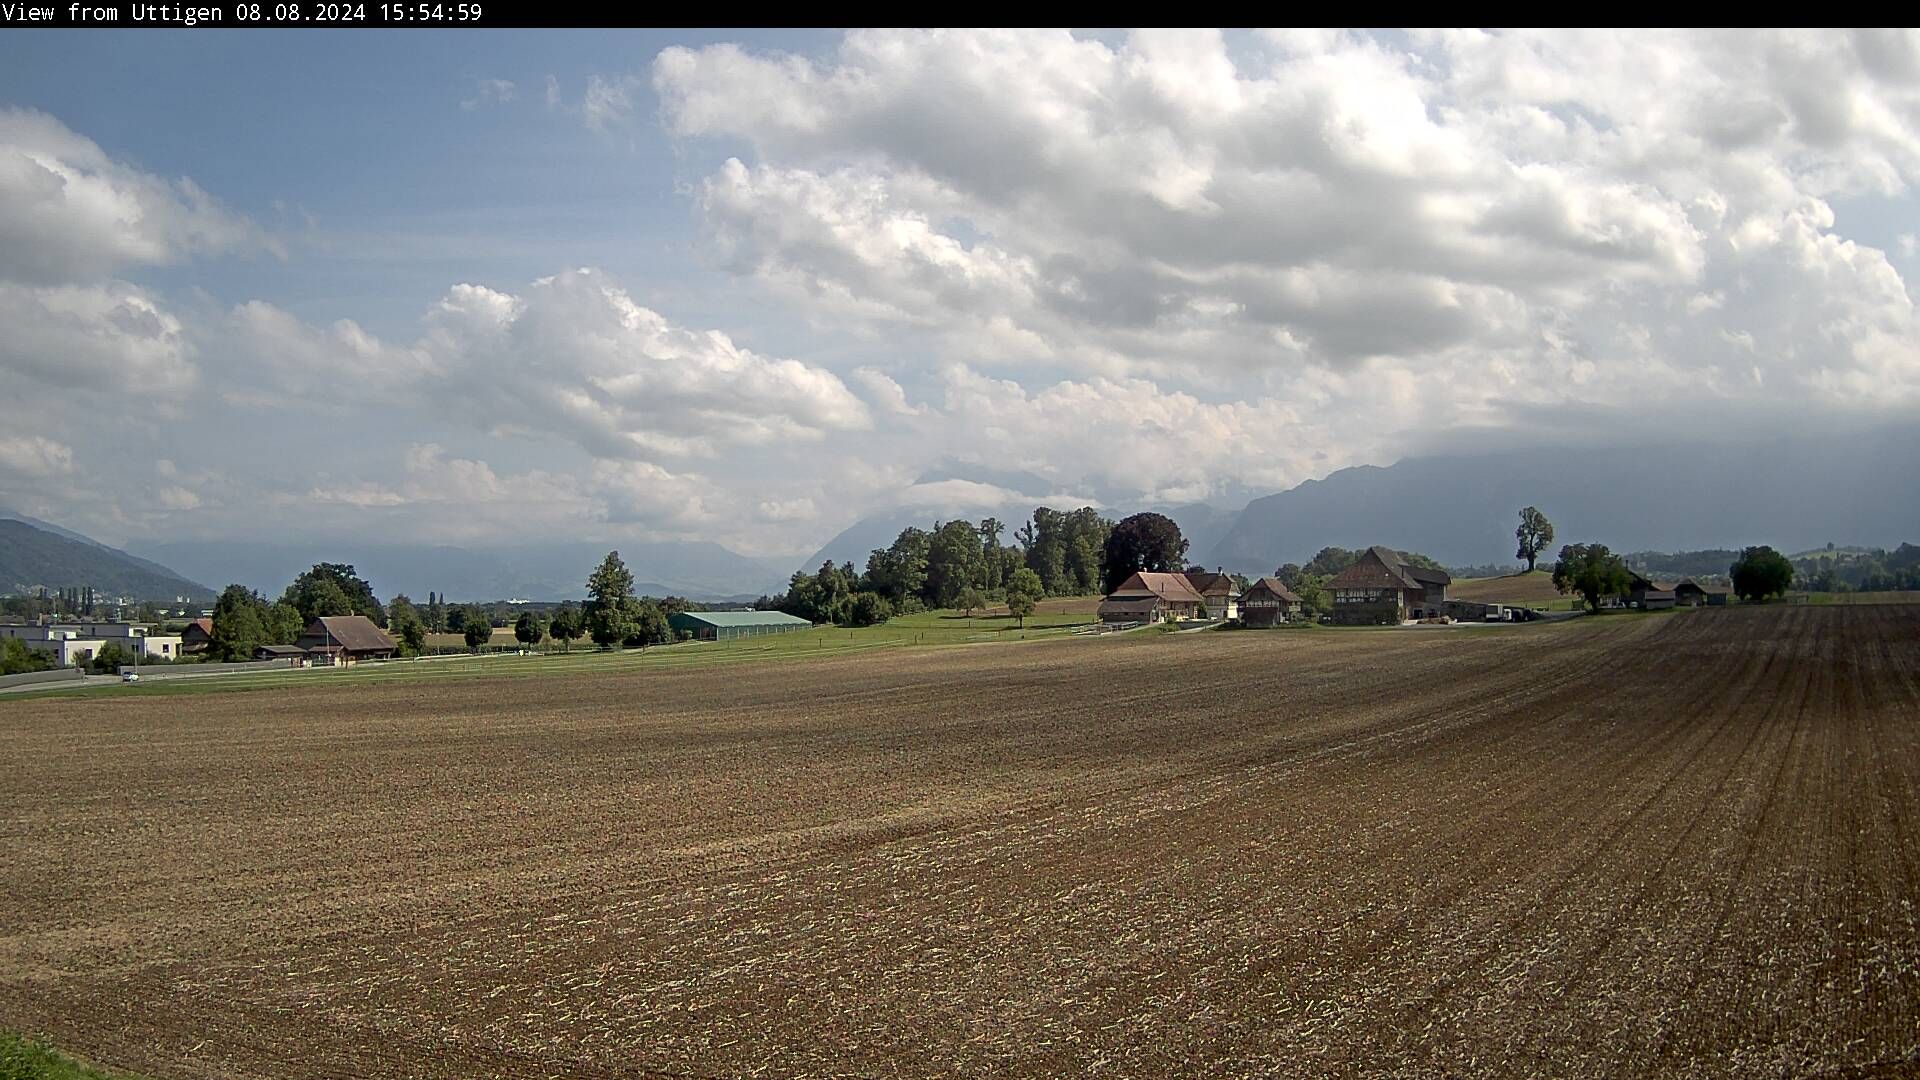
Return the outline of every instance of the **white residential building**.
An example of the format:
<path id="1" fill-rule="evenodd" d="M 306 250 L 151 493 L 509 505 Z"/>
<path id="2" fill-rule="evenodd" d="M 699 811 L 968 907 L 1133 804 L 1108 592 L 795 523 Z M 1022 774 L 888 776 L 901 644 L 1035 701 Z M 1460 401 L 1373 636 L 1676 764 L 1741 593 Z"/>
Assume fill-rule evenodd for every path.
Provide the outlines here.
<path id="1" fill-rule="evenodd" d="M 117 644 L 123 652 L 145 659 L 175 660 L 181 653 L 181 637 L 174 635 L 152 635 L 145 626 L 114 622 L 89 622 L 85 623 L 31 624 L 0 624 L 0 638 L 15 638 L 30 648 L 54 654 L 60 667 L 89 662 L 109 643 Z"/>

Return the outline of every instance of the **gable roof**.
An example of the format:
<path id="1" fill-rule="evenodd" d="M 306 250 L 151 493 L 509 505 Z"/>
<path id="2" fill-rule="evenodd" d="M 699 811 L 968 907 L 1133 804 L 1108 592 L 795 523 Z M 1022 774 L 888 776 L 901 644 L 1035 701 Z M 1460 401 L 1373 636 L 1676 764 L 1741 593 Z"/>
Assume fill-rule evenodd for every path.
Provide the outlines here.
<path id="1" fill-rule="evenodd" d="M 1424 590 L 1431 586 L 1443 586 L 1451 583 L 1451 577 L 1445 571 L 1416 566 L 1405 561 L 1398 553 L 1387 547 L 1376 545 L 1371 547 L 1350 567 L 1334 577 L 1328 587 L 1345 588 L 1379 588 Z"/>
<path id="2" fill-rule="evenodd" d="M 677 628 L 691 624 L 702 624 L 715 627 L 777 626 L 812 626 L 808 620 L 787 613 L 776 611 L 683 611 L 669 616 L 669 623 Z"/>
<path id="3" fill-rule="evenodd" d="M 1203 600 L 1183 574 L 1141 571 L 1132 575 L 1113 591 L 1111 596 L 1118 597 L 1153 595 L 1169 602 L 1199 603 Z"/>
<path id="4" fill-rule="evenodd" d="M 352 652 L 371 651 L 392 651 L 397 648 L 392 639 L 365 615 L 320 617 L 313 620 L 302 634 L 302 640 L 315 639 L 323 648 L 329 646 Z"/>
<path id="5" fill-rule="evenodd" d="M 1204 595 L 1210 593 L 1231 595 L 1234 588 L 1233 579 L 1226 573 L 1202 571 L 1187 571 L 1183 575 L 1195 591 Z"/>
<path id="6" fill-rule="evenodd" d="M 1389 550 L 1376 546 L 1367 550 L 1356 562 L 1338 574 L 1328 583 L 1329 587 L 1346 589 L 1361 588 L 1418 589 L 1423 587 L 1401 569 L 1398 558 Z"/>
<path id="7" fill-rule="evenodd" d="M 1280 600 L 1290 603 L 1299 603 L 1302 599 L 1290 590 L 1278 577 L 1261 577 L 1248 588 L 1242 598 L 1243 602 L 1254 597 L 1255 592 L 1267 592 Z"/>
<path id="8" fill-rule="evenodd" d="M 200 617 L 190 621 L 183 630 L 183 636 L 186 632 L 197 629 L 211 638 L 213 631 L 213 619 L 205 617 Z"/>
<path id="9" fill-rule="evenodd" d="M 1373 554 L 1408 578 L 1420 585 L 1444 585 L 1452 583 L 1450 575 L 1443 570 L 1417 565 L 1408 561 L 1392 549 L 1379 545 L 1369 548 L 1369 553 Z"/>

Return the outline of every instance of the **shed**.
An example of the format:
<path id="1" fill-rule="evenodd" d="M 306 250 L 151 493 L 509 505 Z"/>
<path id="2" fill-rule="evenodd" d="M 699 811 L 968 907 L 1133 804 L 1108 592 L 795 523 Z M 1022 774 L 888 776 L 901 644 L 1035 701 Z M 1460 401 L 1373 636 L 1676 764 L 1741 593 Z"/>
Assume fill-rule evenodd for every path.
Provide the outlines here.
<path id="1" fill-rule="evenodd" d="M 1659 610 L 1673 608 L 1676 604 L 1676 591 L 1646 578 L 1637 572 L 1629 570 L 1629 590 L 1626 598 L 1630 605 L 1646 610 Z"/>
<path id="2" fill-rule="evenodd" d="M 1103 599 L 1098 606 L 1097 615 L 1102 623 L 1113 624 L 1150 623 L 1160 621 L 1164 614 L 1162 601 L 1155 595 L 1145 595 L 1136 597 L 1114 596 Z"/>
<path id="3" fill-rule="evenodd" d="M 1673 590 L 1677 603 L 1681 605 L 1701 606 L 1706 605 L 1723 606 L 1727 603 L 1728 590 L 1722 586 L 1703 585 L 1692 579 L 1687 579 L 1676 585 Z"/>
<path id="4" fill-rule="evenodd" d="M 687 630 L 696 640 L 715 641 L 768 635 L 810 629 L 812 625 L 808 620 L 778 611 L 685 611 L 672 613 L 667 621 L 675 631 Z"/>

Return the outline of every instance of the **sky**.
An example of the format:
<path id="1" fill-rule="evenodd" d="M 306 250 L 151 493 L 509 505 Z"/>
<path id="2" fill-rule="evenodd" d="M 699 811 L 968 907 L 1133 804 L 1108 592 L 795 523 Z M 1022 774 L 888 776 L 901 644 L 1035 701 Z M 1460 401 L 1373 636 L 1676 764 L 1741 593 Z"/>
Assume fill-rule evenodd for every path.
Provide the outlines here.
<path id="1" fill-rule="evenodd" d="M 909 506 L 968 516 L 1030 509 L 1037 486 L 1057 505 L 1237 505 L 1350 465 L 1486 447 L 1708 440 L 1913 423 L 1920 400 L 1920 332 L 1910 280 L 1920 269 L 1920 32 L 1422 33 L 23 31 L 0 36 L 0 504 L 109 541 L 363 537 L 490 547 L 555 539 L 715 541 L 748 555 L 803 555 L 862 515 Z"/>

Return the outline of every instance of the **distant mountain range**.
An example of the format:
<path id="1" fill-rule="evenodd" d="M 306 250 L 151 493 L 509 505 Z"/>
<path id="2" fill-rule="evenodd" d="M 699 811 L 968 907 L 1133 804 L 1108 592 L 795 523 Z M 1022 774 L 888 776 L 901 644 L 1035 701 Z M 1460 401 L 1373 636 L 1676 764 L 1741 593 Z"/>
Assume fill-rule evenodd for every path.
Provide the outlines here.
<path id="1" fill-rule="evenodd" d="M 1252 575 L 1268 574 L 1285 562 L 1305 563 L 1324 546 L 1356 548 L 1377 544 L 1423 553 L 1451 566 L 1515 564 L 1513 532 L 1520 507 L 1536 505 L 1556 524 L 1556 545 L 1597 540 L 1619 552 L 1696 550 L 1768 543 L 1786 552 L 1860 540 L 1890 546 L 1920 536 L 1920 429 L 1905 428 L 1811 438 L 1769 438 L 1734 444 L 1679 444 L 1628 449 L 1554 448 L 1412 458 L 1390 466 L 1352 467 L 1255 500 L 1238 511 L 1202 504 L 1168 507 L 1106 507 L 1102 512 L 1115 520 L 1144 508 L 1172 517 L 1190 542 L 1189 562 Z M 910 509 L 873 514 L 851 525 L 801 565 L 810 571 L 829 559 L 862 567 L 871 550 L 888 545 L 906 527 L 981 514 Z M 1010 503 L 998 515 L 1016 529 L 1037 504 L 1072 510 L 1079 502 L 1037 499 L 1021 507 Z M 971 478 L 1005 487 L 1004 477 Z"/>
<path id="2" fill-rule="evenodd" d="M 194 577 L 225 583 L 237 582 L 276 597 L 296 575 L 320 561 L 351 563 L 383 599 L 402 592 L 421 602 L 430 590 L 460 602 L 523 598 L 542 602 L 583 598 L 587 577 L 613 546 L 636 577 L 636 595 L 677 595 L 706 602 L 751 600 L 785 581 L 784 560 L 761 560 L 738 554 L 718 545 L 686 542 L 565 543 L 494 549 L 428 545 L 329 543 L 287 544 L 236 542 L 165 542 L 142 545 L 141 551 Z"/>
<path id="3" fill-rule="evenodd" d="M 213 596 L 213 590 L 168 568 L 38 520 L 0 510 L 0 593 L 23 593 L 39 585 L 55 591 L 64 588 L 90 586 L 106 597 L 128 596 L 141 601 L 173 602 L 177 597 L 199 600 Z"/>
<path id="4" fill-rule="evenodd" d="M 1906 428 L 1814 438 L 1779 438 L 1735 444 L 1694 444 L 1618 449 L 1564 448 L 1409 459 L 1388 467 L 1356 466 L 1251 502 L 1201 562 L 1249 574 L 1270 572 L 1284 562 L 1304 563 L 1323 546 L 1359 547 L 1375 543 L 1424 553 L 1450 566 L 1512 561 L 1518 509 L 1537 505 L 1556 526 L 1556 543 L 1601 542 L 1618 552 L 1695 550 L 1767 543 L 1785 552 L 1860 540 L 1889 546 L 1920 535 L 1920 429 Z"/>
<path id="5" fill-rule="evenodd" d="M 1514 526 L 1521 506 L 1536 505 L 1554 522 L 1559 544 L 1597 540 L 1620 552 L 1693 551 L 1767 543 L 1783 551 L 1810 550 L 1832 542 L 1892 547 L 1920 537 L 1920 427 L 1810 437 L 1757 439 L 1743 444 L 1687 444 L 1629 449 L 1553 448 L 1411 458 L 1390 466 L 1348 468 L 1235 508 L 1205 504 L 1129 507 L 1109 502 L 1101 511 L 1116 519 L 1144 508 L 1168 514 L 1189 538 L 1189 561 L 1252 575 L 1269 573 L 1284 562 L 1305 563 L 1325 545 L 1353 548 L 1376 544 L 1427 554 L 1449 566 L 1512 564 Z M 489 550 L 437 545 L 172 541 L 140 544 L 138 557 L 22 514 L 0 513 L 0 591 L 91 584 L 97 589 L 155 599 L 209 596 L 232 581 L 276 596 L 295 575 L 318 561 L 351 562 L 383 598 L 404 592 L 418 600 L 433 590 L 460 602 L 522 597 L 538 601 L 576 599 L 609 545 L 577 542 Z M 826 560 L 863 567 L 871 550 L 887 546 L 908 526 L 930 528 L 936 521 L 996 516 L 1007 523 L 1007 543 L 1037 505 L 1070 511 L 1086 501 L 1049 491 L 1049 482 L 1030 473 L 979 471 L 952 464 L 922 476 L 896 508 L 857 520 L 804 561 L 747 557 L 712 543 L 620 543 L 619 550 L 637 579 L 636 593 L 735 602 L 782 590 L 794 569 L 814 570 Z"/>

